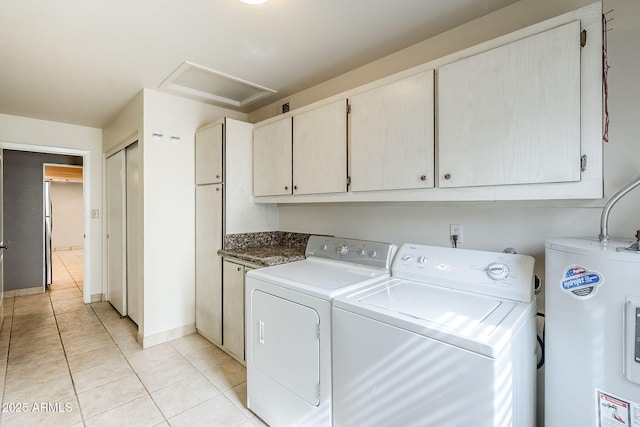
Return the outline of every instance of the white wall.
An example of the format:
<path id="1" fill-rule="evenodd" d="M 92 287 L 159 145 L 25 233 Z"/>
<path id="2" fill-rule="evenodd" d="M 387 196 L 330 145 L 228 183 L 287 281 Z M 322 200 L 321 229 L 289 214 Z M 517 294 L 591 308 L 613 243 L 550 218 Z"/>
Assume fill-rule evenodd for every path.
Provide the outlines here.
<path id="1" fill-rule="evenodd" d="M 74 182 L 61 182 L 53 181 L 50 185 L 51 198 L 53 217 L 52 240 L 52 248 L 55 250 L 62 250 L 83 247 L 84 242 L 83 235 L 83 187 L 82 183 Z"/>
<path id="2" fill-rule="evenodd" d="M 636 44 L 640 37 L 640 3 L 636 0 L 604 0 L 603 11 L 614 10 L 607 17 L 615 18 L 608 33 L 609 82 L 610 142 L 604 145 L 605 200 L 590 201 L 451 203 L 419 203 L 280 205 L 280 230 L 314 233 L 323 233 L 394 242 L 400 244 L 407 242 L 448 246 L 448 224 L 458 223 L 464 226 L 464 248 L 499 251 L 511 246 L 521 253 L 536 257 L 536 271 L 544 276 L 544 243 L 546 238 L 563 236 L 598 237 L 602 206 L 616 191 L 640 175 L 640 84 L 637 78 L 640 62 Z M 479 42 L 590 3 L 586 1 L 523 0 L 509 7 L 400 52 L 292 97 L 293 108 L 397 71 L 467 46 L 472 41 Z M 635 190 L 615 206 L 610 216 L 609 227 L 611 235 L 631 240 L 640 226 L 640 190 Z M 265 119 L 274 108 L 270 106 L 251 115 L 253 120 Z M 540 311 L 544 310 L 544 293 L 538 296 Z M 541 372 L 539 378 L 539 393 L 543 386 Z M 540 392 L 539 401 L 544 399 Z"/>
<path id="3" fill-rule="evenodd" d="M 89 302 L 93 299 L 98 299 L 102 292 L 102 224 L 101 219 L 91 219 L 91 210 L 96 209 L 102 213 L 102 133 L 100 129 L 15 116 L 0 114 L 0 148 L 37 151 L 60 154 L 83 155 L 85 160 L 85 183 L 88 187 L 85 191 L 84 200 L 83 215 L 87 240 L 91 243 L 85 246 L 85 261 L 84 272 L 85 284 L 84 301 Z"/>
<path id="4" fill-rule="evenodd" d="M 195 328 L 195 225 L 194 154 L 195 132 L 197 128 L 224 117 L 246 120 L 246 115 L 229 110 L 148 89 L 144 89 L 127 105 L 113 122 L 104 129 L 104 152 L 110 154 L 138 139 L 140 150 L 140 173 L 142 177 L 141 199 L 138 211 L 142 217 L 139 241 L 140 276 L 138 281 L 142 287 L 141 299 L 143 303 L 139 332 L 145 346 L 161 342 Z M 155 141 L 152 136 L 155 131 L 163 134 L 159 141 Z M 178 142 L 172 143 L 171 136 L 179 137 Z"/>

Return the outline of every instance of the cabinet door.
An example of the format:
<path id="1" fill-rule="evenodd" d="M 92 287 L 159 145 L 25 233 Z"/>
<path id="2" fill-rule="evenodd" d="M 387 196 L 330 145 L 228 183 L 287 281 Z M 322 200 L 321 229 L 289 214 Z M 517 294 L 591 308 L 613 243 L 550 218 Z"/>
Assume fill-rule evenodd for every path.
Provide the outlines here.
<path id="1" fill-rule="evenodd" d="M 294 194 L 309 194 L 343 192 L 347 192 L 347 103 L 345 98 L 329 105 L 296 115 L 293 119 L 293 176 Z"/>
<path id="2" fill-rule="evenodd" d="M 216 253 L 222 246 L 222 185 L 218 184 L 210 185 L 196 186 L 196 237 L 195 241 L 196 257 L 195 261 L 196 273 L 196 328 L 201 334 L 214 343 L 220 345 L 222 344 L 222 264 L 221 259 Z"/>
<path id="3" fill-rule="evenodd" d="M 350 117 L 351 153 L 350 165 L 351 191 L 385 190 L 434 187 L 434 91 L 433 70 L 429 70 L 385 85 L 350 97 L 351 111 Z"/>
<path id="4" fill-rule="evenodd" d="M 223 137 L 223 124 L 221 123 L 198 131 L 197 130 L 195 138 L 195 181 L 196 185 L 217 183 L 222 182 L 223 178 L 222 169 Z"/>
<path id="5" fill-rule="evenodd" d="M 438 71 L 438 158 L 439 164 L 438 183 L 439 187 L 451 187 L 580 181 L 580 23 L 577 21 L 441 67 Z"/>
<path id="6" fill-rule="evenodd" d="M 253 196 L 260 196 L 292 194 L 292 118 L 288 118 L 259 127 L 254 129 L 253 138 Z"/>
<path id="7" fill-rule="evenodd" d="M 244 267 L 240 265 L 224 261 L 223 267 L 223 347 L 238 358 L 244 360 L 245 349 L 244 304 Z"/>

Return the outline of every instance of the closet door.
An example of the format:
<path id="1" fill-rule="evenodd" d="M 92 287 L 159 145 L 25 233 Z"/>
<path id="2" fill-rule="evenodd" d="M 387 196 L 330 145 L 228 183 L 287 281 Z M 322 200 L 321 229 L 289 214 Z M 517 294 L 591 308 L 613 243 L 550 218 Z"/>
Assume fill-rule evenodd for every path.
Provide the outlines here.
<path id="1" fill-rule="evenodd" d="M 106 159 L 106 182 L 107 204 L 107 299 L 122 316 L 127 315 L 126 288 L 126 225 L 125 221 L 126 215 L 126 202 L 125 151 L 121 150 Z"/>
<path id="2" fill-rule="evenodd" d="M 138 142 L 136 142 L 126 148 L 126 258 L 126 268 L 127 276 L 126 280 L 127 306 L 127 315 L 137 324 L 139 324 L 140 306 L 140 285 L 139 276 L 140 270 L 138 261 L 139 237 L 139 200 L 140 188 L 139 165 L 139 154 Z"/>

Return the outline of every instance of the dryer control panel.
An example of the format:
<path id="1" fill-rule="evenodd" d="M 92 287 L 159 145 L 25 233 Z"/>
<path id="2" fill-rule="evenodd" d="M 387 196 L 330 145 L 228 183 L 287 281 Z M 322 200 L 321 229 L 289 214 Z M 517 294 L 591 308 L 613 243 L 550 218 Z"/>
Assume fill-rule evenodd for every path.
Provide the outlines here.
<path id="1" fill-rule="evenodd" d="M 455 289 L 528 303 L 534 300 L 534 261 L 533 257 L 517 254 L 491 252 L 411 244 L 404 244 L 398 251 L 392 266 L 392 275 L 396 277 L 423 282 L 448 288 Z"/>
<path id="2" fill-rule="evenodd" d="M 397 247 L 390 243 L 354 239 L 313 235 L 308 239 L 305 256 L 350 263 L 364 266 L 389 270 Z"/>

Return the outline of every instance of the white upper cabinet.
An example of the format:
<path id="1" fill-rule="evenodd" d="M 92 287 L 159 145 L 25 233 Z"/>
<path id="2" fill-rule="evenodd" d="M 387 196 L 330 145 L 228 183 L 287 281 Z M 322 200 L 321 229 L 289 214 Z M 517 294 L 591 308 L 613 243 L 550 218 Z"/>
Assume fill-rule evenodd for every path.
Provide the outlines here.
<path id="1" fill-rule="evenodd" d="M 434 70 L 428 70 L 364 92 L 351 97 L 350 132 L 351 155 L 350 164 L 351 191 L 409 189 L 434 187 Z"/>
<path id="2" fill-rule="evenodd" d="M 195 181 L 196 185 L 219 183 L 223 181 L 223 168 L 222 164 L 223 148 L 223 124 L 220 123 L 197 130 L 195 137 Z"/>
<path id="3" fill-rule="evenodd" d="M 253 136 L 253 196 L 268 196 L 292 194 L 292 117 L 287 118 L 258 127 L 254 127 Z"/>
<path id="4" fill-rule="evenodd" d="M 497 185 L 572 182 L 581 180 L 581 67 L 580 22 L 576 21 L 443 66 L 438 69 L 438 187 L 493 186 Z"/>
<path id="5" fill-rule="evenodd" d="M 293 194 L 310 194 L 347 192 L 347 102 L 345 98 L 340 100 L 318 108 L 298 114 L 293 116 Z"/>

